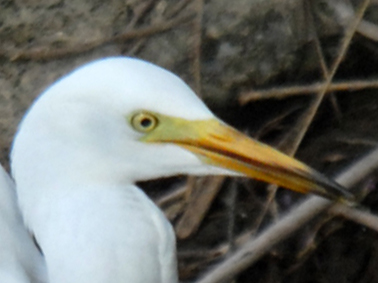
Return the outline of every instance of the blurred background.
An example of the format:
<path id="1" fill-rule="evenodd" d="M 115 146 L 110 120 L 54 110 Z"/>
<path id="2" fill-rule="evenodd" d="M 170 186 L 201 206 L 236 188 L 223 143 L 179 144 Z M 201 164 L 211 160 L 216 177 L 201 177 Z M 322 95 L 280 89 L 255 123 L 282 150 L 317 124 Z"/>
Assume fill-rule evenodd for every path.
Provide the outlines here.
<path id="1" fill-rule="evenodd" d="M 8 169 L 11 143 L 18 124 L 33 100 L 55 80 L 86 62 L 109 56 L 133 56 L 150 61 L 174 72 L 187 82 L 215 113 L 224 120 L 249 135 L 281 149 L 331 177 L 353 164 L 356 160 L 376 147 L 378 140 L 378 63 L 378 1 L 326 0 L 110 0 L 0 0 L 0 161 Z M 248 239 L 257 235 L 305 197 L 255 181 L 240 179 L 206 178 L 197 179 L 181 176 L 140 184 L 165 212 L 174 225 L 178 236 L 178 250 L 180 278 L 184 282 L 193 282 L 210 267 L 225 259 Z M 232 282 L 356 282 L 361 283 L 378 282 L 378 232 L 343 218 L 325 214 L 314 219 L 289 238 L 274 246 L 256 262 L 237 276 Z M 377 213 L 378 197 L 375 174 L 360 182 L 355 189 L 362 198 L 364 208 Z M 363 20 L 357 20 L 364 13 Z"/>

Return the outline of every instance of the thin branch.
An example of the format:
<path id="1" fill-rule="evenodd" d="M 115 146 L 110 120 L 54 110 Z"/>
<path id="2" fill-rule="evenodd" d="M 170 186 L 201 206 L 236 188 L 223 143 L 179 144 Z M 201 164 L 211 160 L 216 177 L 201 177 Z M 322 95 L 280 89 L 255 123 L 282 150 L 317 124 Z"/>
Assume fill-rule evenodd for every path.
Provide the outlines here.
<path id="1" fill-rule="evenodd" d="M 169 220 L 173 220 L 178 217 L 177 216 L 183 212 L 186 204 L 186 198 L 185 198 L 187 190 L 187 184 L 181 186 L 173 191 L 169 192 L 169 193 L 158 198 L 153 200 L 157 206 L 159 206 Z"/>
<path id="2" fill-rule="evenodd" d="M 166 20 L 172 20 L 179 13 L 183 10 L 190 0 L 182 0 L 173 5 L 169 6 L 164 12 L 163 15 Z M 127 52 L 126 54 L 129 56 L 136 56 L 144 46 L 148 39 L 147 36 L 136 41 L 133 45 Z M 154 0 L 150 0 L 150 5 L 145 4 L 145 11 L 147 11 L 154 5 L 158 3 Z M 161 17 L 157 17 L 157 19 L 153 18 L 151 21 L 150 25 L 152 26 L 156 23 L 162 22 L 161 21 Z M 143 9 L 143 5 L 139 10 L 139 14 L 141 14 L 141 10 Z M 132 26 L 128 28 L 133 28 L 133 26 Z"/>
<path id="3" fill-rule="evenodd" d="M 297 121 L 294 127 L 288 134 L 280 143 L 279 147 L 282 151 L 291 156 L 294 156 L 301 142 L 311 123 L 312 122 L 324 95 L 318 94 L 307 109 L 301 116 Z M 306 13 L 311 22 L 313 36 L 315 40 L 315 45 L 319 59 L 323 75 L 326 79 L 328 72 L 317 35 L 315 30 L 314 23 L 309 5 L 306 1 L 304 4 Z M 260 224 L 263 220 L 266 213 L 271 203 L 274 199 L 279 186 L 272 184 L 268 185 L 268 195 L 266 203 L 262 212 L 259 216 L 256 223 L 257 223 L 256 230 Z"/>
<path id="4" fill-rule="evenodd" d="M 249 241 L 241 247 L 233 255 L 222 262 L 209 271 L 201 278 L 196 283 L 215 283 L 220 282 L 226 278 L 231 278 L 244 270 L 269 251 L 272 247 L 285 239 L 309 221 L 322 212 L 331 207 L 337 211 L 339 206 L 343 207 L 343 204 L 336 203 L 334 204 L 330 201 L 319 197 L 313 196 L 308 199 L 292 210 L 285 216 L 275 224 L 271 226 L 257 237 Z M 336 181 L 344 186 L 351 187 L 373 172 L 378 169 L 378 147 L 376 149 L 356 163 L 351 167 L 336 178 Z"/>
<path id="5" fill-rule="evenodd" d="M 167 31 L 176 26 L 187 23 L 193 20 L 193 15 L 190 14 L 171 20 L 150 26 L 133 30 L 129 30 L 117 35 L 96 40 L 85 42 L 78 45 L 62 48 L 52 49 L 49 47 L 39 47 L 23 51 L 18 51 L 0 50 L 0 57 L 5 57 L 13 61 L 31 60 L 42 61 L 61 58 L 90 51 L 100 46 L 115 42 L 122 42 L 134 39 L 143 38 Z"/>
<path id="6" fill-rule="evenodd" d="M 247 92 L 240 94 L 239 99 L 240 104 L 244 105 L 252 101 L 275 98 L 273 99 L 281 99 L 292 96 L 313 94 L 320 91 L 324 88 L 325 82 L 318 82 L 313 84 L 302 86 L 276 87 L 270 89 L 262 90 L 255 90 Z M 330 84 L 326 92 L 345 91 L 355 91 L 370 88 L 378 88 L 378 80 L 353 80 L 349 81 L 344 81 L 334 82 Z"/>
<path id="7" fill-rule="evenodd" d="M 366 10 L 370 3 L 370 0 L 365 0 L 361 6 L 356 14 L 356 16 L 351 25 L 349 29 L 347 30 L 341 45 L 340 51 L 335 61 L 331 67 L 330 70 L 329 75 L 326 81 L 326 83 L 321 93 L 326 93 L 327 89 L 328 89 L 337 70 L 341 62 L 344 58 L 350 45 L 350 43 L 353 37 L 358 26 L 361 21 Z"/>
<path id="8" fill-rule="evenodd" d="M 314 42 L 315 50 L 318 57 L 321 71 L 323 79 L 327 78 L 329 74 L 327 65 L 324 56 L 321 46 L 319 38 L 315 24 L 315 20 L 314 19 L 310 2 L 306 1 L 304 3 L 305 7 L 306 17 L 309 19 L 310 23 L 310 33 L 312 34 L 312 38 Z"/>
<path id="9" fill-rule="evenodd" d="M 146 14 L 149 9 L 151 9 L 155 2 L 154 0 L 148 0 L 150 1 L 143 2 L 138 5 L 134 10 L 134 15 L 130 22 L 127 24 L 126 29 L 127 30 L 134 28 L 135 26 L 142 17 Z"/>
<path id="10" fill-rule="evenodd" d="M 180 1 L 175 3 L 174 5 L 170 6 L 170 9 L 165 12 L 164 16 L 167 18 L 172 18 L 174 17 L 184 9 L 189 3 L 193 1 L 194 0 L 182 0 Z"/>
<path id="11" fill-rule="evenodd" d="M 273 225 L 255 239 L 248 242 L 241 248 L 231 256 L 204 275 L 197 283 L 213 283 L 232 278 L 239 273 L 244 270 L 266 253 L 276 244 L 286 238 L 314 217 L 332 205 L 332 202 L 318 197 L 311 197 L 308 201 L 304 202 L 277 223 Z M 323 88 L 319 92 L 315 101 L 311 106 L 311 110 L 316 109 L 330 85 L 339 65 L 344 57 L 353 35 L 364 13 L 370 2 L 369 0 L 365 0 L 358 12 L 355 20 L 346 34 L 342 42 L 339 54 L 332 66 Z M 344 186 L 350 186 L 357 181 L 356 177 L 359 176 L 355 171 L 361 171 L 361 167 L 366 168 L 366 163 L 371 160 L 370 155 L 356 164 L 362 166 L 355 166 L 337 178 L 337 181 Z M 372 172 L 373 168 L 378 166 L 377 161 L 372 166 L 368 167 L 368 173 Z M 373 153 L 378 161 L 378 148 Z M 332 206 L 341 206 L 342 204 L 337 203 Z"/>
<path id="12" fill-rule="evenodd" d="M 157 204 L 156 205 L 162 208 L 170 204 L 180 200 L 184 198 L 185 196 L 186 189 L 185 186 L 181 186 L 181 187 L 167 194 L 162 196 L 155 200 L 153 201 Z"/>
<path id="13" fill-rule="evenodd" d="M 214 177 L 206 177 L 198 179 L 201 183 L 196 182 L 193 189 L 186 207 L 185 211 L 183 215 L 179 221 L 175 226 L 176 235 L 180 239 L 184 239 L 188 237 L 193 234 L 197 230 L 199 226 L 206 214 L 215 197 L 219 191 L 223 182 L 225 178 L 221 176 Z"/>
<path id="14" fill-rule="evenodd" d="M 126 30 L 134 29 L 136 25 L 143 16 L 151 9 L 152 9 L 156 2 L 153 0 L 148 0 L 150 1 L 143 2 L 137 6 L 134 10 L 134 16 L 131 20 L 126 26 Z M 128 56 L 132 56 L 138 52 L 143 46 L 147 38 L 142 38 L 138 40 L 137 40 L 127 52 Z"/>
<path id="15" fill-rule="evenodd" d="M 346 26 L 355 18 L 355 14 L 353 6 L 350 0 L 344 1 L 329 1 L 327 4 L 331 6 L 332 10 L 336 12 L 335 16 L 341 25 Z M 369 39 L 374 41 L 378 41 L 378 26 L 372 22 L 362 19 L 357 27 L 356 32 L 363 36 Z M 375 0 L 371 0 L 372 3 L 376 2 Z"/>
<path id="16" fill-rule="evenodd" d="M 345 206 L 334 206 L 330 208 L 330 213 L 343 217 L 354 222 L 358 223 L 378 232 L 378 217 L 370 212 L 362 210 L 358 210 L 354 208 Z"/>
<path id="17" fill-rule="evenodd" d="M 194 79 L 194 88 L 197 95 L 201 97 L 201 55 L 202 33 L 202 28 L 203 8 L 203 4 L 204 6 L 203 0 L 195 0 L 194 3 L 194 7 L 196 11 L 196 18 L 193 22 L 193 39 L 192 58 L 193 62 L 192 67 L 192 72 Z"/>

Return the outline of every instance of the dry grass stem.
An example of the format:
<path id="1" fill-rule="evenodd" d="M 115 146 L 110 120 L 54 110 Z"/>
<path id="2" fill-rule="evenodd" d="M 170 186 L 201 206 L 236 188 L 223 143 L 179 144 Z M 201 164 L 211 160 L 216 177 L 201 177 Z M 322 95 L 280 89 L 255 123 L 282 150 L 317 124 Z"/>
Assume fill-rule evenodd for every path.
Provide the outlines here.
<path id="1" fill-rule="evenodd" d="M 319 197 L 313 196 L 302 203 L 273 225 L 269 227 L 257 237 L 247 242 L 241 247 L 231 256 L 206 273 L 196 283 L 215 283 L 220 282 L 226 278 L 231 278 L 239 273 L 258 260 L 262 256 L 272 249 L 272 247 L 285 239 L 317 215 L 329 208 L 332 207 L 332 202 Z M 357 162 L 347 170 L 339 175 L 335 180 L 344 186 L 351 187 L 365 178 L 378 168 L 378 147 L 369 154 Z M 345 206 L 341 204 L 333 204 L 333 206 Z"/>
<path id="2" fill-rule="evenodd" d="M 212 270 L 205 274 L 197 283 L 214 283 L 223 281 L 228 278 L 229 280 L 245 269 L 267 252 L 276 244 L 280 242 L 314 217 L 332 205 L 331 201 L 316 197 L 311 197 L 309 200 L 301 204 L 290 213 L 281 219 L 278 223 L 274 224 L 261 234 L 255 239 L 248 242 L 231 256 L 219 264 Z M 365 0 L 358 11 L 357 16 L 346 33 L 341 45 L 340 51 L 329 72 L 325 74 L 326 80 L 316 97 L 311 104 L 306 114 L 307 118 L 302 123 L 298 130 L 297 143 L 293 143 L 292 149 L 295 151 L 315 113 L 330 85 L 339 65 L 344 57 L 357 27 L 370 1 Z M 352 177 L 348 173 L 344 173 L 337 178 L 340 183 L 346 186 L 350 186 L 358 180 L 350 180 Z M 357 165 L 370 162 L 370 156 L 357 163 Z M 368 171 L 369 173 L 378 166 L 377 161 L 374 166 L 370 166 Z M 354 166 L 349 172 L 356 170 Z M 373 152 L 378 155 L 378 149 Z M 351 175 L 356 178 L 357 174 Z M 335 204 L 336 206 L 341 204 Z"/>
<path id="3" fill-rule="evenodd" d="M 201 50 L 202 28 L 203 8 L 203 4 L 204 6 L 203 0 L 194 0 L 194 8 L 196 12 L 196 17 L 192 24 L 193 28 L 192 27 L 193 33 L 193 45 L 191 57 L 192 57 L 192 72 L 194 79 L 194 89 L 197 95 L 201 97 Z"/>
<path id="4" fill-rule="evenodd" d="M 239 104 L 244 105 L 253 101 L 265 99 L 281 99 L 286 98 L 292 96 L 305 95 L 317 93 L 323 89 L 325 84 L 324 82 L 318 82 L 313 84 L 301 86 L 275 87 L 270 89 L 262 90 L 256 90 L 240 94 L 239 99 Z M 335 82 L 331 83 L 326 91 L 327 93 L 331 92 L 344 91 L 354 91 L 371 88 L 378 88 L 378 80 L 356 80 Z"/>
<path id="5" fill-rule="evenodd" d="M 155 23 L 154 25 L 142 28 L 132 30 L 128 30 L 123 33 L 114 36 L 102 38 L 102 39 L 85 42 L 79 45 L 71 46 L 64 48 L 53 49 L 45 46 L 23 51 L 18 51 L 0 50 L 0 57 L 5 57 L 12 61 L 32 60 L 39 61 L 43 61 L 61 58 L 78 54 L 90 51 L 100 46 L 115 42 L 124 42 L 129 40 L 143 38 L 167 31 L 179 25 L 188 23 L 193 19 L 193 15 L 189 14 L 170 20 L 160 23 Z"/>
<path id="6" fill-rule="evenodd" d="M 330 213 L 335 214 L 333 215 L 341 216 L 347 219 L 360 224 L 378 232 L 378 216 L 375 215 L 368 211 L 360 210 L 350 207 L 338 205 L 339 206 L 334 206 L 330 209 Z"/>
<path id="7" fill-rule="evenodd" d="M 183 215 L 178 222 L 175 227 L 176 234 L 179 239 L 184 239 L 188 237 L 193 234 L 197 230 L 199 226 L 206 214 L 212 202 L 219 191 L 223 182 L 225 178 L 217 176 L 218 177 L 206 177 L 199 179 L 200 184 L 196 184 L 187 204 L 187 206 Z"/>

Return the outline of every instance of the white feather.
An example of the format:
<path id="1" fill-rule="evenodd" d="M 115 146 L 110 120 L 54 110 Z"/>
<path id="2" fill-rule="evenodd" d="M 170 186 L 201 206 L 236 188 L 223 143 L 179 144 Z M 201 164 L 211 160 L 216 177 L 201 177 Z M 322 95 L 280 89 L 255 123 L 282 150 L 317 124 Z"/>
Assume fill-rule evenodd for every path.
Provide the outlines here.
<path id="1" fill-rule="evenodd" d="M 41 283 L 46 282 L 46 277 L 44 264 L 42 256 L 35 245 L 31 237 L 24 226 L 18 206 L 13 182 L 0 164 L 0 282 L 5 283 Z"/>
<path id="2" fill-rule="evenodd" d="M 171 226 L 156 206 L 134 185 L 135 181 L 182 173 L 206 174 L 223 171 L 204 164 L 192 153 L 173 145 L 146 144 L 139 141 L 140 134 L 131 128 L 125 118 L 135 111 L 143 109 L 192 120 L 213 118 L 213 115 L 184 82 L 170 72 L 141 60 L 126 58 L 112 58 L 95 62 L 80 68 L 57 82 L 43 93 L 26 115 L 15 138 L 12 153 L 12 172 L 16 181 L 21 209 L 27 225 L 34 234 L 45 256 L 50 283 L 122 283 L 177 283 L 175 241 Z"/>

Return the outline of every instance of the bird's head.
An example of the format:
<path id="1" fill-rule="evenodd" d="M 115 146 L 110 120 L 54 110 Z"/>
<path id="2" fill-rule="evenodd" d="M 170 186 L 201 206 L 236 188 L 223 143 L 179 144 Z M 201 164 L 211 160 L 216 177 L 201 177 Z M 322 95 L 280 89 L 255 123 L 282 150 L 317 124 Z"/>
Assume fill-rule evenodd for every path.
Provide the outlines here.
<path id="1" fill-rule="evenodd" d="M 73 176 L 78 179 L 82 178 L 98 181 L 112 179 L 121 182 L 132 182 L 179 174 L 193 174 L 197 175 L 222 174 L 246 176 L 273 183 L 300 192 L 309 192 L 333 198 L 350 198 L 349 194 L 338 185 L 300 162 L 252 139 L 227 125 L 216 117 L 212 113 L 184 82 L 173 74 L 159 67 L 137 59 L 125 58 L 109 58 L 85 65 L 61 79 L 46 90 L 34 104 L 21 125 L 14 144 L 12 157 L 15 174 L 21 174 L 27 167 L 36 168 L 36 161 L 44 164 L 39 173 L 51 177 L 51 181 L 59 176 Z M 36 174 L 32 174 L 25 179 L 31 179 Z"/>

